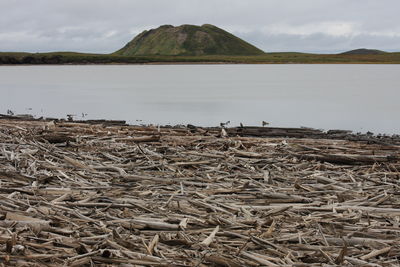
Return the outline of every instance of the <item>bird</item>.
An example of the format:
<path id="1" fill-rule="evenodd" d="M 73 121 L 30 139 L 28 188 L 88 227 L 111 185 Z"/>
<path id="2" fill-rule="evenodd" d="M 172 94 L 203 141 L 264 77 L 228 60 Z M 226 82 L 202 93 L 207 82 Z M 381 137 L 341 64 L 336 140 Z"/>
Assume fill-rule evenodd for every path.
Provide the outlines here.
<path id="1" fill-rule="evenodd" d="M 262 121 L 262 125 L 263 127 L 267 125 L 269 125 L 269 123 L 265 121 Z"/>
<path id="2" fill-rule="evenodd" d="M 220 126 L 223 128 L 229 124 L 230 124 L 230 121 L 228 121 L 224 123 L 222 122 L 221 121 Z"/>
<path id="3" fill-rule="evenodd" d="M 67 114 L 67 120 L 69 121 L 73 121 L 73 117 L 77 115 L 69 114 Z"/>

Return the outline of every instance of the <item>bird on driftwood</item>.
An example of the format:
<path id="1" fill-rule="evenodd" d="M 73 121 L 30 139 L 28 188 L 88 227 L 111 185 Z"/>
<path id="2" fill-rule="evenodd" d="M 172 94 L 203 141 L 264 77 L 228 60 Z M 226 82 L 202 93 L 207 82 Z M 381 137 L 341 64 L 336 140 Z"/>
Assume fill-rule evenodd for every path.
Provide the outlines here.
<path id="1" fill-rule="evenodd" d="M 262 121 L 262 125 L 263 127 L 267 125 L 269 125 L 269 123 L 265 121 Z"/>
<path id="2" fill-rule="evenodd" d="M 67 117 L 68 122 L 69 121 L 73 121 L 74 119 L 73 120 L 74 116 L 77 116 L 72 114 L 68 114 L 66 115 Z"/>
<path id="3" fill-rule="evenodd" d="M 224 123 L 222 122 L 221 121 L 220 126 L 223 128 L 229 124 L 230 124 L 230 121 L 228 121 Z"/>

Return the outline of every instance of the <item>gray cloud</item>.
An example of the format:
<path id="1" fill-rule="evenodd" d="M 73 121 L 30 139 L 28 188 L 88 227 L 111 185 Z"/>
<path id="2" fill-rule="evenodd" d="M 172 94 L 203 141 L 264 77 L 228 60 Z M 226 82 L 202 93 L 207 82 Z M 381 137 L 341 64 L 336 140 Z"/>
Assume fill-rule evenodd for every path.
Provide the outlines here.
<path id="1" fill-rule="evenodd" d="M 366 47 L 394 51 L 400 50 L 400 19 L 397 14 L 400 6 L 399 0 L 304 0 L 300 1 L 286 0 L 171 0 L 167 1 L 163 0 L 78 0 L 15 0 L 11 1 L 0 0 L 0 9 L 4 12 L 0 18 L 0 51 L 29 51 L 33 52 L 54 51 L 112 52 L 120 48 L 142 30 L 165 24 L 198 24 L 211 23 L 230 31 L 266 51 L 338 52 L 360 47 Z"/>

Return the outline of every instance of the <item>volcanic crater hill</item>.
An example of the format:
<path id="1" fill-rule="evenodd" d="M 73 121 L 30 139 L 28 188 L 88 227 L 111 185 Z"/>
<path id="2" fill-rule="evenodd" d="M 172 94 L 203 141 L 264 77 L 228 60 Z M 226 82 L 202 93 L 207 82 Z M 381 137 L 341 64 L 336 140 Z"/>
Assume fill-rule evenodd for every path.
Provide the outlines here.
<path id="1" fill-rule="evenodd" d="M 163 25 L 156 29 L 146 30 L 138 35 L 121 49 L 115 52 L 114 55 L 133 56 L 161 55 L 164 56 L 189 56 L 212 55 L 261 55 L 265 53 L 256 47 L 228 32 L 213 25 L 205 24 L 201 26 L 189 25 L 183 25 L 175 27 L 171 25 Z"/>

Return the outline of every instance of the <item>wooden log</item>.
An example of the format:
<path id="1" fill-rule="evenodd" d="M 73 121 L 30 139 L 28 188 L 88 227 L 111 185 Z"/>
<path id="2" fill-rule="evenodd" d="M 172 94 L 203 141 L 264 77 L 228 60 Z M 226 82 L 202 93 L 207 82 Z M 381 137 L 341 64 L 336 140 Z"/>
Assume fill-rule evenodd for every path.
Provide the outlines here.
<path id="1" fill-rule="evenodd" d="M 300 154 L 292 153 L 291 155 L 297 158 L 307 160 L 313 160 L 317 161 L 333 163 L 338 164 L 347 164 L 351 165 L 364 164 L 370 164 L 386 162 L 395 162 L 400 160 L 398 156 L 393 155 L 381 156 L 360 155 L 350 154 Z"/>
<path id="2" fill-rule="evenodd" d="M 205 256 L 205 260 L 212 263 L 218 265 L 216 266 L 231 267 L 241 267 L 242 265 L 238 262 L 234 260 L 230 259 L 226 257 L 214 254 L 209 254 Z"/>
<path id="3" fill-rule="evenodd" d="M 152 135 L 150 136 L 133 137 L 123 138 L 116 138 L 115 141 L 133 142 L 135 143 L 148 142 L 155 142 L 160 141 L 160 135 Z"/>
<path id="4" fill-rule="evenodd" d="M 60 133 L 44 133 L 44 134 L 36 136 L 35 137 L 36 139 L 41 140 L 45 140 L 52 144 L 62 143 L 71 142 L 75 142 L 76 140 L 75 138 L 70 136 L 66 134 Z"/>

